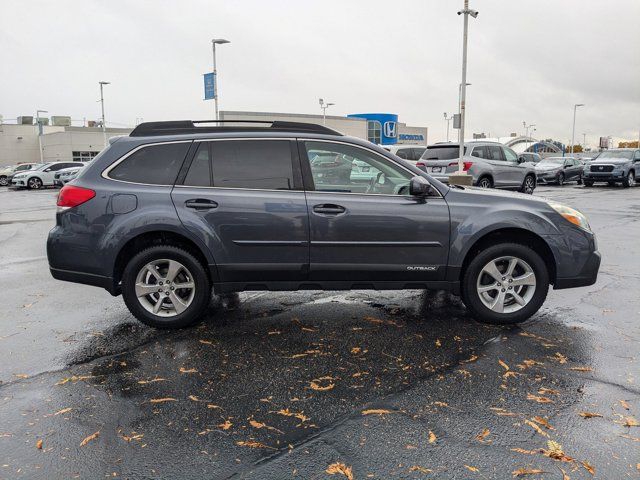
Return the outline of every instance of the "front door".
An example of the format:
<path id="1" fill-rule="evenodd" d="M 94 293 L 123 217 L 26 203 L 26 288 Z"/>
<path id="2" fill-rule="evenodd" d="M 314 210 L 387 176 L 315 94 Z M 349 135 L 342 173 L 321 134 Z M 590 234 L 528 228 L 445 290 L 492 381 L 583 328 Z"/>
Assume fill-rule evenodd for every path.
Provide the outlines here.
<path id="1" fill-rule="evenodd" d="M 526 168 L 519 163 L 517 154 L 514 151 L 507 147 L 502 147 L 505 158 L 508 171 L 506 176 L 511 187 L 520 186 L 524 183 L 524 179 L 526 172 Z"/>
<path id="2" fill-rule="evenodd" d="M 209 248 L 216 263 L 221 281 L 250 283 L 286 281 L 298 282 L 306 279 L 309 259 L 309 230 L 306 204 L 295 141 L 284 139 L 233 139 L 196 142 L 196 150 L 189 166 L 184 170 L 171 194 L 181 222 Z"/>
<path id="3" fill-rule="evenodd" d="M 375 151 L 345 143 L 325 141 L 300 141 L 299 145 L 310 221 L 310 281 L 362 281 L 363 285 L 370 281 L 424 281 L 444 279 L 447 260 L 449 236 L 449 210 L 445 201 L 439 194 L 419 200 L 409 195 L 409 182 L 414 174 Z"/>

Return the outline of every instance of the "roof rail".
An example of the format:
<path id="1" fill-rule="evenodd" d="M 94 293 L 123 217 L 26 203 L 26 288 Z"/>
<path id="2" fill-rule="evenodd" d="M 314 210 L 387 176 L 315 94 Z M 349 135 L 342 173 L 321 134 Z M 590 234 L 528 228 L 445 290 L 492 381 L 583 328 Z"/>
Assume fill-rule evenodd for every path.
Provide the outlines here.
<path id="1" fill-rule="evenodd" d="M 281 121 L 262 120 L 202 120 L 198 121 L 186 120 L 180 121 L 168 121 L 148 122 L 140 123 L 128 136 L 133 137 L 200 133 L 262 131 L 268 130 L 286 132 L 314 133 L 334 135 L 344 135 L 341 133 L 322 125 L 309 123 Z M 197 126 L 200 124 L 206 124 L 211 123 L 217 124 L 212 126 Z M 225 123 L 234 124 L 229 126 L 219 125 Z"/>

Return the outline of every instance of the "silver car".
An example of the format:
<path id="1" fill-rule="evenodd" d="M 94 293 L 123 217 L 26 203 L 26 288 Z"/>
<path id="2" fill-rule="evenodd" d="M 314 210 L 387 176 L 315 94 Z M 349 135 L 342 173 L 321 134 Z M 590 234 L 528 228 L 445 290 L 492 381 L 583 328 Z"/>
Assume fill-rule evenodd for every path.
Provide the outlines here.
<path id="1" fill-rule="evenodd" d="M 543 159 L 535 165 L 538 182 L 547 184 L 552 183 L 561 186 L 570 181 L 576 181 L 578 185 L 582 184 L 584 163 L 573 157 L 548 157 Z"/>
<path id="2" fill-rule="evenodd" d="M 54 175 L 54 186 L 58 186 L 62 187 L 63 186 L 72 180 L 76 178 L 79 173 L 84 167 L 86 165 L 78 165 L 80 166 L 67 168 L 61 170 Z"/>
<path id="3" fill-rule="evenodd" d="M 531 195 L 536 187 L 536 171 L 532 164 L 525 162 L 512 150 L 501 143 L 475 141 L 477 142 L 465 142 L 465 151 L 463 159 L 463 170 L 473 177 L 473 185 L 484 188 L 496 188 L 517 190 Z M 448 184 L 450 175 L 458 171 L 459 145 L 447 142 L 428 146 L 421 158 L 415 165 L 440 181 Z"/>

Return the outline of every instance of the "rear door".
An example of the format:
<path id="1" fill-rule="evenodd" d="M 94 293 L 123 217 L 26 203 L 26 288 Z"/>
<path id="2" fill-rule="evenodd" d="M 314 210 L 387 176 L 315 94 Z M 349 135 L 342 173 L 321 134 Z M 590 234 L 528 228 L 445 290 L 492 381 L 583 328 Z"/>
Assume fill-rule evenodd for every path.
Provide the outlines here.
<path id="1" fill-rule="evenodd" d="M 409 182 L 414 174 L 372 150 L 342 142 L 301 140 L 299 146 L 306 189 L 310 228 L 310 281 L 335 281 L 360 282 L 364 285 L 371 281 L 423 281 L 444 279 L 449 237 L 449 211 L 445 200 L 438 195 L 424 199 L 417 199 L 408 195 Z M 335 182 L 339 175 L 328 175 L 307 159 L 318 154 L 351 158 L 377 173 L 368 182 L 355 175 L 345 181 Z"/>
<path id="2" fill-rule="evenodd" d="M 505 158 L 505 163 L 507 170 L 507 179 L 510 186 L 515 187 L 521 186 L 524 182 L 524 178 L 527 172 L 527 168 L 519 163 L 517 154 L 514 151 L 507 147 L 501 147 Z"/>
<path id="3" fill-rule="evenodd" d="M 309 260 L 309 231 L 306 202 L 302 184 L 296 142 L 290 139 L 232 139 L 200 141 L 190 163 L 185 169 L 172 192 L 172 198 L 182 223 L 208 246 L 217 265 L 219 275 L 222 281 L 247 283 L 301 281 L 306 279 Z"/>

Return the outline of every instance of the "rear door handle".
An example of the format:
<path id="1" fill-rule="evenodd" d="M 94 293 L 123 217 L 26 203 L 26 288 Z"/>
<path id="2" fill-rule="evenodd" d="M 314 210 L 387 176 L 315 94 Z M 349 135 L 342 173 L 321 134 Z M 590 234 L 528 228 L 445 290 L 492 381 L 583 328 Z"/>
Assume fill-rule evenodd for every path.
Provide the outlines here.
<path id="1" fill-rule="evenodd" d="M 324 215 L 338 215 L 342 214 L 346 212 L 346 208 L 342 206 L 333 204 L 321 204 L 313 206 L 313 212 Z"/>
<path id="2" fill-rule="evenodd" d="M 197 210 L 207 210 L 219 207 L 218 206 L 218 203 L 212 200 L 204 199 L 190 199 L 185 202 L 185 207 Z"/>

